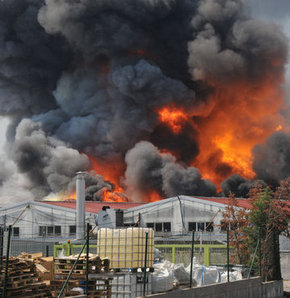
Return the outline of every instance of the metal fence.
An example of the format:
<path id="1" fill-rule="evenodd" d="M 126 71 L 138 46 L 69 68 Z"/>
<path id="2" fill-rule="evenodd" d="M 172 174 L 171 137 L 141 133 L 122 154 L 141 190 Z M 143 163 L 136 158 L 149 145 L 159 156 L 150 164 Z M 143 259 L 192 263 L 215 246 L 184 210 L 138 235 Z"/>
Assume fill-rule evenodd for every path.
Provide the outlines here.
<path id="1" fill-rule="evenodd" d="M 68 255 L 74 255 L 79 253 L 84 242 L 84 241 L 69 243 L 68 238 L 58 234 L 56 229 L 52 229 L 48 226 L 46 230 L 40 229 L 33 235 L 29 229 L 23 231 L 32 238 L 22 239 L 14 235 L 12 229 L 12 234 L 10 250 L 10 256 L 18 256 L 21 252 L 32 253 L 42 252 L 46 256 L 57 256 L 61 254 Z M 186 236 L 182 235 L 180 239 L 176 236 L 169 238 L 163 238 L 162 241 L 156 240 L 155 248 L 158 249 L 163 258 L 174 263 L 182 263 L 186 266 L 190 265 L 191 253 L 191 247 L 190 240 L 191 236 L 190 234 Z M 194 256 L 200 264 L 207 266 L 214 265 L 222 265 L 227 263 L 227 246 L 223 244 L 214 244 L 208 241 L 203 244 L 199 238 L 198 242 L 194 244 Z M 94 235 L 90 247 L 90 253 L 97 254 L 97 242 L 96 235 Z M 5 232 L 3 236 L 4 241 L 3 245 L 0 244 L 0 248 L 3 249 L 4 256 L 6 251 L 5 240 L 7 236 Z M 234 249 L 230 249 L 231 259 L 232 261 L 234 258 Z M 69 230 L 70 227 L 66 227 L 62 226 L 62 231 Z M 0 230 L 0 241 L 2 235 Z M 45 231 L 44 236 L 41 232 Z M 175 242 L 169 242 L 173 240 Z"/>
<path id="2" fill-rule="evenodd" d="M 55 242 L 42 241 L 32 240 L 28 240 L 12 239 L 10 243 L 10 256 L 16 256 L 22 253 L 23 252 L 29 253 L 29 254 L 42 252 L 44 256 L 52 256 L 53 254 Z M 4 254 L 6 250 L 4 245 Z"/>
<path id="3" fill-rule="evenodd" d="M 195 244 L 194 247 L 194 255 L 199 263 L 206 266 L 213 265 L 227 264 L 227 260 L 226 245 L 204 244 Z M 155 248 L 159 250 L 163 258 L 173 263 L 182 263 L 186 266 L 190 265 L 191 249 L 191 244 L 155 244 Z M 65 244 L 54 245 L 54 257 L 58 256 L 59 254 L 70 255 L 79 253 L 82 246 L 81 244 L 63 243 Z M 90 253 L 96 253 L 97 249 L 97 244 L 90 244 Z M 230 248 L 231 255 L 234 255 L 234 250 Z"/>

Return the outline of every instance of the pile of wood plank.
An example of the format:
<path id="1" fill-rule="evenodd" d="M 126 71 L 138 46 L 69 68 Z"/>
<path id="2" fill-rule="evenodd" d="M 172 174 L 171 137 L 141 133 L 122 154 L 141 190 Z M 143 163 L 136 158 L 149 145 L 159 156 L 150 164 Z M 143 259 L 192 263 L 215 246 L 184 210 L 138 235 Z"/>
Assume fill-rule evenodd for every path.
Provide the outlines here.
<path id="1" fill-rule="evenodd" d="M 9 257 L 6 288 L 6 297 L 57 297 L 67 277 L 77 258 L 77 255 L 72 256 L 55 258 L 51 257 L 44 257 L 42 253 L 28 254 L 23 252 L 18 257 Z M 94 276 L 89 278 L 88 289 L 88 297 L 94 298 L 98 297 L 111 297 L 111 279 L 109 271 L 110 267 L 110 262 L 108 258 L 102 259 L 98 255 L 90 254 L 89 259 L 88 273 Z M 67 286 L 62 297 L 71 296 L 75 296 L 81 293 L 73 288 L 81 288 L 84 292 L 86 288 L 86 254 L 82 254 L 77 263 L 68 282 Z M 0 279 L 1 293 L 4 283 L 5 261 L 4 258 L 2 273 Z"/>
<path id="2" fill-rule="evenodd" d="M 112 277 L 106 275 L 110 268 L 110 262 L 108 258 L 101 259 L 99 256 L 92 254 L 89 255 L 88 269 L 88 273 L 95 276 L 89 278 L 88 289 L 88 297 L 94 298 L 105 297 L 111 297 L 111 283 Z M 54 262 L 55 266 L 55 278 L 56 280 L 51 283 L 53 296 L 56 297 L 60 289 L 74 264 L 77 258 L 77 254 L 72 256 L 55 258 Z M 82 254 L 77 262 L 75 267 L 73 271 L 67 288 L 71 289 L 79 287 L 85 290 L 86 288 L 86 254 Z M 65 293 L 74 296 L 71 290 Z"/>
<path id="3" fill-rule="evenodd" d="M 57 278 L 66 277 L 69 273 L 75 262 L 78 256 L 68 256 L 66 257 L 59 257 L 54 259 L 55 270 L 55 274 Z M 89 274 L 96 273 L 108 272 L 110 268 L 110 261 L 106 258 L 102 259 L 97 255 L 89 254 L 88 270 Z M 77 278 L 81 276 L 86 274 L 86 255 L 82 254 L 79 259 L 72 273 L 72 279 Z"/>
<path id="4" fill-rule="evenodd" d="M 64 297 L 72 296 L 76 296 L 80 295 L 80 293 L 79 291 L 75 291 L 72 289 L 77 288 L 81 287 L 80 286 L 80 281 L 78 280 L 69 280 L 67 286 L 64 291 L 63 296 Z M 58 293 L 59 294 L 61 289 L 64 284 L 65 280 L 51 280 L 50 283 L 50 289 L 52 297 L 58 297 Z"/>
<path id="5" fill-rule="evenodd" d="M 53 280 L 54 278 L 54 260 L 52 256 L 50 257 L 44 257 L 43 252 L 30 254 L 23 252 L 21 254 L 16 257 L 20 259 L 30 261 L 36 264 L 36 270 L 39 276 L 43 280 Z"/>
<path id="6" fill-rule="evenodd" d="M 42 282 L 36 270 L 36 265 L 32 260 L 15 257 L 10 257 L 9 259 L 7 275 L 6 292 L 6 297 L 52 297 L 46 283 Z M 6 261 L 4 258 L 0 281 L 1 289 L 1 293 L 4 285 L 5 268 L 6 266 Z"/>

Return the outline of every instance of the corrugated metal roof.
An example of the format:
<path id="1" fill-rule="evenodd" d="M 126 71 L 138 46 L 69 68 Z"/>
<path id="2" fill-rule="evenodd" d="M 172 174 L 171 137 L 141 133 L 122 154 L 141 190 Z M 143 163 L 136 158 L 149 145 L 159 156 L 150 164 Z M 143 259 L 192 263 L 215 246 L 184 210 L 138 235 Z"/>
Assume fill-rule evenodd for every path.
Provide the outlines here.
<path id="1" fill-rule="evenodd" d="M 222 204 L 227 205 L 229 204 L 229 198 L 222 198 L 212 197 L 214 198 L 206 197 L 198 197 L 198 199 L 200 199 L 213 202 Z M 250 200 L 244 199 L 242 199 L 238 198 L 237 201 L 238 207 L 249 209 L 253 208 L 252 207 L 252 206 L 249 201 Z"/>
<path id="2" fill-rule="evenodd" d="M 92 213 L 96 213 L 96 214 L 101 210 L 103 206 L 108 206 L 112 209 L 127 209 L 142 205 L 145 203 L 123 202 L 102 202 L 86 201 L 86 212 Z M 40 201 L 41 203 L 45 203 L 51 205 L 68 208 L 76 210 L 76 200 L 69 200 L 65 201 Z"/>
<path id="3" fill-rule="evenodd" d="M 226 205 L 228 205 L 229 201 L 229 198 L 212 198 L 206 197 L 208 198 L 201 197 L 197 197 L 200 199 L 213 202 L 220 203 Z M 247 209 L 251 209 L 252 208 L 252 204 L 250 203 L 249 199 L 245 199 L 237 198 L 237 202 L 238 206 L 239 207 Z M 290 212 L 290 202 L 286 201 L 284 201 L 284 204 L 286 204 L 282 207 L 285 211 Z"/>
<path id="4" fill-rule="evenodd" d="M 136 210 L 140 210 L 140 206 L 142 209 L 142 205 L 148 207 L 152 205 L 162 204 L 177 199 L 177 197 L 173 197 L 171 198 L 151 203 L 146 203 L 124 202 L 98 202 L 86 201 L 86 212 L 97 213 L 101 210 L 103 206 L 108 206 L 112 209 L 128 209 L 132 208 L 137 207 Z M 181 196 L 180 195 L 181 199 L 186 198 L 192 198 L 192 199 L 222 204 L 226 206 L 229 202 L 229 198 L 207 197 L 199 197 Z M 76 200 L 68 200 L 66 201 L 41 201 L 39 202 L 60 207 L 68 208 L 76 210 Z M 253 208 L 248 199 L 243 199 L 237 198 L 238 207 L 248 209 Z M 290 209 L 290 202 L 285 202 L 285 207 L 282 209 L 289 211 Z"/>

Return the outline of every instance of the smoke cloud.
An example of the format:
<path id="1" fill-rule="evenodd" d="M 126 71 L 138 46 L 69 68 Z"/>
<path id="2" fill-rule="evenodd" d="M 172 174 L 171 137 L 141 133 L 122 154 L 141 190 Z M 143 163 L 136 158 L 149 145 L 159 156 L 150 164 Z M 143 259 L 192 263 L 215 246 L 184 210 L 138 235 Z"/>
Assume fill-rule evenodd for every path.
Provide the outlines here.
<path id="1" fill-rule="evenodd" d="M 253 150 L 253 154 L 254 158 L 253 168 L 260 178 L 270 184 L 274 185 L 278 185 L 280 181 L 290 176 L 290 135 L 282 132 L 276 132 L 268 138 L 264 144 L 257 145 Z"/>
<path id="2" fill-rule="evenodd" d="M 80 154 L 77 150 L 67 147 L 63 142 L 51 137 L 47 137 L 41 128 L 40 124 L 27 119 L 23 119 L 20 123 L 17 128 L 15 137 L 14 150 L 12 155 L 20 173 L 25 173 L 31 182 L 32 184 L 32 193 L 37 197 L 43 197 L 51 191 L 56 192 L 66 189 L 66 187 L 79 169 L 84 170 L 88 169 L 89 165 L 89 161 L 86 155 Z"/>
<path id="3" fill-rule="evenodd" d="M 245 198 L 248 196 L 250 189 L 256 187 L 261 186 L 265 187 L 266 183 L 262 180 L 256 180 L 250 181 L 236 174 L 237 175 L 232 175 L 221 183 L 221 186 L 223 195 L 228 196 L 230 195 L 230 193 L 234 194 L 236 198 L 237 197 Z"/>
<path id="4" fill-rule="evenodd" d="M 191 167 L 187 168 L 179 164 L 177 164 L 175 158 L 170 154 L 160 153 L 157 147 L 148 142 L 143 141 L 136 144 L 135 147 L 128 152 L 125 159 L 127 166 L 125 174 L 125 183 L 129 189 L 132 188 L 131 197 L 142 199 L 150 190 L 154 189 L 162 196 L 170 197 L 181 194 L 186 195 L 211 196 L 216 194 L 216 188 L 213 183 L 207 180 L 203 180 L 197 168 Z"/>
<path id="5" fill-rule="evenodd" d="M 259 81 L 265 78 L 265 72 L 275 78 L 278 74 L 280 78 L 281 71 L 287 58 L 287 42 L 284 35 L 277 26 L 256 20 L 250 20 L 245 17 L 242 3 L 238 1 L 218 0 L 219 1 L 206 0 L 200 2 L 197 10 L 197 14 L 192 21 L 192 26 L 197 32 L 193 41 L 189 43 L 189 58 L 188 62 L 191 69 L 192 74 L 195 79 L 204 79 L 224 81 L 228 82 L 243 78 L 249 78 L 252 80 Z"/>
<path id="6" fill-rule="evenodd" d="M 121 187 L 130 200 L 144 200 L 152 191 L 162 197 L 181 194 L 207 196 L 216 195 L 216 187 L 201 170 L 194 166 L 198 155 L 202 153 L 200 143 L 205 135 L 199 124 L 221 103 L 212 98 L 218 84 L 229 85 L 240 80 L 250 82 L 250 89 L 256 89 L 265 81 L 273 81 L 278 90 L 282 79 L 288 50 L 286 38 L 277 26 L 254 20 L 248 16 L 241 1 L 225 0 L 127 0 L 121 1 L 67 0 L 2 0 L 0 6 L 0 116 L 10 117 L 10 124 L 7 134 L 6 158 L 0 161 L 0 188 L 2 202 L 14 196 L 15 200 L 40 199 L 52 193 L 74 191 L 74 176 L 77 171 L 89 171 L 86 178 L 87 190 L 86 197 L 90 200 L 101 200 L 106 191 L 114 192 Z M 271 140 L 274 135 L 263 145 L 257 146 L 253 152 L 255 158 L 254 169 L 259 179 L 278 181 L 290 173 L 281 159 L 276 166 L 274 176 L 266 175 L 267 161 L 263 167 L 259 165 L 259 155 L 270 159 L 278 154 Z M 171 131 L 166 124 L 160 122 L 158 111 L 165 106 L 181 110 L 189 116 L 178 134 Z M 109 178 L 91 162 L 93 158 L 106 164 L 118 164 L 121 170 L 118 181 Z M 237 183 L 226 180 L 222 188 L 225 194 L 231 189 L 246 189 L 251 182 L 241 177 Z M 214 169 L 226 168 L 228 177 L 235 169 L 220 159 Z M 290 146 L 283 138 L 285 155 Z"/>

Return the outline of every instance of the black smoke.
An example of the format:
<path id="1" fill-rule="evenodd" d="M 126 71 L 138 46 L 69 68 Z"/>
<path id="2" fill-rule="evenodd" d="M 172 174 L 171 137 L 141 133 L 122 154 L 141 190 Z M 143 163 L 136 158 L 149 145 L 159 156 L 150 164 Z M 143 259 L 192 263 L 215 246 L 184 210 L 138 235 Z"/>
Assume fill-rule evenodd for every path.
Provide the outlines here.
<path id="1" fill-rule="evenodd" d="M 185 167 L 179 164 L 177 164 L 175 159 L 171 154 L 165 153 L 160 153 L 157 147 L 148 142 L 143 141 L 136 144 L 134 148 L 128 151 L 125 159 L 127 166 L 125 174 L 125 182 L 127 186 L 131 191 L 130 195 L 137 199 L 143 199 L 144 194 L 149 192 L 155 189 L 162 197 L 171 197 L 179 194 L 186 195 L 212 196 L 216 194 L 216 187 L 212 182 L 202 179 L 199 170 L 193 167 Z"/>
<path id="2" fill-rule="evenodd" d="M 199 151 L 199 143 L 202 133 L 189 123 L 178 136 L 159 124 L 157 110 L 165 105 L 181 107 L 191 114 L 202 116 L 210 106 L 209 97 L 214 88 L 207 80 L 213 79 L 228 83 L 241 77 L 257 83 L 265 75 L 279 76 L 283 72 L 287 54 L 287 42 L 282 32 L 275 26 L 252 20 L 246 15 L 241 1 L 223 0 L 123 0 L 74 0 L 70 1 L 62 0 L 2 0 L 0 5 L 0 116 L 9 117 L 11 122 L 7 135 L 8 147 L 9 169 L 17 169 L 15 183 L 19 183 L 19 197 L 23 189 L 31 194 L 32 198 L 39 199 L 51 193 L 71 189 L 75 172 L 90 169 L 89 154 L 106 162 L 117 161 L 127 167 L 123 179 L 123 184 L 133 200 L 144 198 L 145 192 L 154 190 L 164 197 L 179 194 L 204 195 L 215 195 L 216 189 L 211 182 L 203 179 L 198 169 L 184 165 L 193 162 Z M 103 189 L 114 190 L 114 184 L 96 173 L 92 179 L 87 178 L 87 199 L 100 199 Z M 6 161 L 2 161 L 5 165 L 0 170 L 0 183 L 6 196 L 10 178 L 2 173 L 7 166 Z M 173 151 L 174 156 L 161 154 L 158 149 Z M 268 63 L 278 57 L 281 63 Z"/>
<path id="3" fill-rule="evenodd" d="M 228 195 L 233 194 L 238 198 L 247 198 L 251 189 L 260 186 L 265 187 L 266 183 L 262 180 L 248 180 L 244 178 L 239 175 L 235 174 L 236 175 L 232 175 L 225 180 L 221 183 L 222 193 L 223 196 L 230 196 Z"/>
<path id="4" fill-rule="evenodd" d="M 262 179 L 272 186 L 278 186 L 280 181 L 290 176 L 290 134 L 285 133 L 281 132 L 276 132 L 267 139 L 265 143 L 255 146 L 253 150 L 253 155 L 254 159 L 253 168 L 257 174 L 260 179 Z"/>

